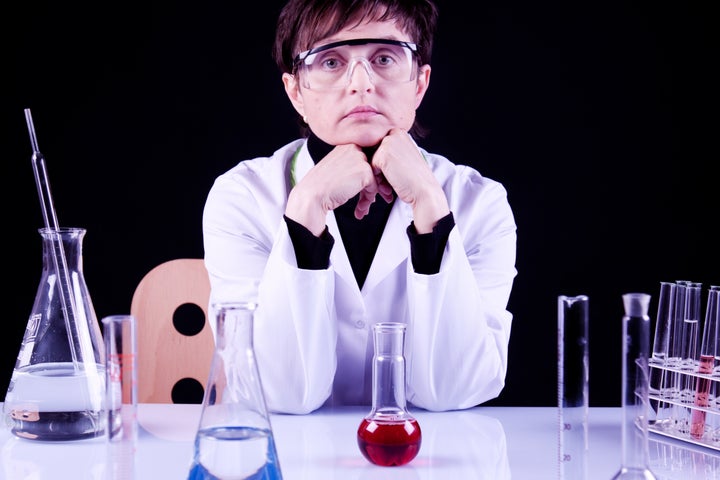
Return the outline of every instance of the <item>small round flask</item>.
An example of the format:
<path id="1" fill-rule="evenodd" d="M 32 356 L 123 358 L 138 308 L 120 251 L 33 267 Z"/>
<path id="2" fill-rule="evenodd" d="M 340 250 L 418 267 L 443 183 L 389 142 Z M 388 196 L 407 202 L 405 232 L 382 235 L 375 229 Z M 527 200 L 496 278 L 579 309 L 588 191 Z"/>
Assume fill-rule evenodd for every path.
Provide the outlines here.
<path id="1" fill-rule="evenodd" d="M 404 344 L 406 327 L 404 323 L 386 322 L 373 325 L 374 337 L 372 409 L 362 420 L 357 431 L 357 439 L 360 450 L 366 459 L 374 464 L 382 466 L 398 466 L 406 464 L 414 459 L 418 453 L 421 445 L 421 430 L 417 421 L 407 410 L 406 399 Z"/>

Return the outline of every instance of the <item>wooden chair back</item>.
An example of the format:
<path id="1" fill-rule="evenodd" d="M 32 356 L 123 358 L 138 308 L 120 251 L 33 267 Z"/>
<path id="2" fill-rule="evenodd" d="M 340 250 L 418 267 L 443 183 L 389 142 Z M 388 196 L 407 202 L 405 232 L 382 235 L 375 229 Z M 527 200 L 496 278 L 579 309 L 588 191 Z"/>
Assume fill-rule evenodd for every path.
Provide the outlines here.
<path id="1" fill-rule="evenodd" d="M 208 379 L 214 348 L 214 340 L 208 318 L 208 306 L 210 291 L 210 283 L 203 259 L 193 258 L 183 258 L 168 261 L 155 267 L 144 276 L 137 286 L 132 297 L 131 312 L 137 321 L 138 371 L 138 402 L 143 403 L 202 403 L 202 396 Z"/>

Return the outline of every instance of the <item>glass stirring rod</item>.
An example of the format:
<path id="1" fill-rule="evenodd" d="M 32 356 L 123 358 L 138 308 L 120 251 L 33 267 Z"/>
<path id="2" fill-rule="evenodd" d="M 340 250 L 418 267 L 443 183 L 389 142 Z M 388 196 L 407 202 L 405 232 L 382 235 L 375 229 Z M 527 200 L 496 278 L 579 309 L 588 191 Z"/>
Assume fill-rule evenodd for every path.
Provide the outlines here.
<path id="1" fill-rule="evenodd" d="M 38 194 L 40 198 L 41 208 L 44 221 L 45 227 L 55 230 L 59 227 L 57 217 L 52 198 L 45 159 L 43 154 L 39 151 L 38 144 L 33 121 L 30 109 L 24 110 L 33 152 L 32 157 L 32 162 Z"/>
<path id="2" fill-rule="evenodd" d="M 31 112 L 29 108 L 24 110 L 33 152 L 31 159 L 45 226 L 53 238 L 53 260 L 59 276 L 60 298 L 63 314 L 74 366 L 78 370 L 77 353 L 74 345 L 80 345 L 74 321 L 76 309 L 73 297 L 70 295 L 71 287 L 66 258 L 61 237 L 57 231 L 59 227 L 56 212 L 52 198 L 45 159 L 39 149 Z"/>

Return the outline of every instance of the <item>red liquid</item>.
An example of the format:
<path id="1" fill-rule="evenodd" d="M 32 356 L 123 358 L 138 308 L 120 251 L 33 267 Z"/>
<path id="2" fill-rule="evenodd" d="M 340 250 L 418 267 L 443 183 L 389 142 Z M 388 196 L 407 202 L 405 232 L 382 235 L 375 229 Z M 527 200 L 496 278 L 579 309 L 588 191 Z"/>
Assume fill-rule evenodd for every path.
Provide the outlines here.
<path id="1" fill-rule="evenodd" d="M 372 463 L 382 466 L 398 466 L 406 464 L 416 457 L 419 451 L 421 443 L 421 428 L 415 419 L 395 422 L 380 422 L 372 420 L 363 419 L 358 429 L 357 439 L 360 450 L 366 459 Z"/>
<path id="2" fill-rule="evenodd" d="M 697 387 L 695 399 L 695 406 L 708 408 L 709 404 L 709 400 L 710 380 L 703 378 L 697 378 Z M 704 435 L 705 427 L 706 411 L 693 410 L 691 417 L 691 436 L 696 439 L 700 439 Z M 712 374 L 714 366 L 714 356 L 706 355 L 702 355 L 700 358 L 698 373 L 705 374 Z"/>

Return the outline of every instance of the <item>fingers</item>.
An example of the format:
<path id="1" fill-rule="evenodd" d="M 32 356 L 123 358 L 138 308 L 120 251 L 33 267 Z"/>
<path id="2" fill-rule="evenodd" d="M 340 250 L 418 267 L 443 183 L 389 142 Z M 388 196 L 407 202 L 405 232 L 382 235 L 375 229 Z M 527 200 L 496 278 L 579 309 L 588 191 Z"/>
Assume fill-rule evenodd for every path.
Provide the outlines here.
<path id="1" fill-rule="evenodd" d="M 381 169 L 369 162 L 364 152 L 358 147 L 354 145 L 342 145 L 336 147 L 314 167 L 305 176 L 300 182 L 305 189 L 295 188 L 301 191 L 309 191 L 308 195 L 312 195 L 320 199 L 324 211 L 332 210 L 343 204 L 353 196 L 358 195 L 358 200 L 354 212 L 356 218 L 361 219 L 369 213 L 372 204 L 378 195 L 389 204 L 394 200 L 394 191 Z"/>
<path id="2" fill-rule="evenodd" d="M 377 185 L 377 189 L 378 193 L 387 203 L 391 203 L 394 198 L 393 191 L 392 187 L 382 174 L 380 174 L 375 176 Z"/>
<path id="3" fill-rule="evenodd" d="M 360 192 L 359 197 L 354 213 L 356 219 L 361 219 L 368 214 L 371 206 L 375 201 L 376 193 L 374 188 L 370 189 L 364 189 Z"/>

